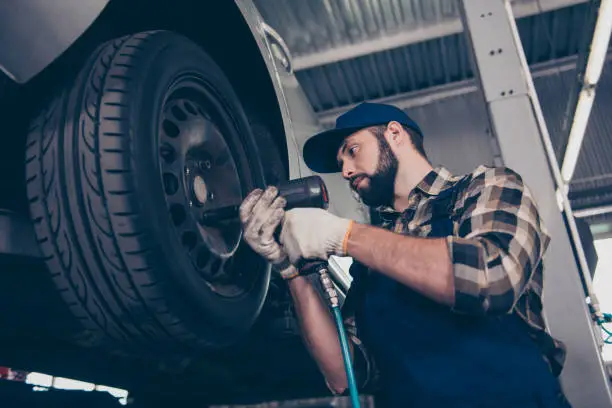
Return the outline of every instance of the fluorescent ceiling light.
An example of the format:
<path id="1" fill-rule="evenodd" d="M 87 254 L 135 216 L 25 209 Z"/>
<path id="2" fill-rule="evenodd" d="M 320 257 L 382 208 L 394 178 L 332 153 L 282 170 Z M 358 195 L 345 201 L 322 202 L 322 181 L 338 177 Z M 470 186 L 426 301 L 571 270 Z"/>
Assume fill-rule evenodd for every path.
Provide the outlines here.
<path id="1" fill-rule="evenodd" d="M 577 105 L 570 133 L 567 147 L 563 161 L 561 171 L 564 182 L 567 183 L 571 180 L 574 172 L 581 148 L 593 103 L 595 93 L 594 89 L 583 89 L 580 94 Z"/>
<path id="2" fill-rule="evenodd" d="M 598 16 L 592 42 L 585 74 L 585 82 L 592 85 L 597 83 L 601 74 L 605 60 L 609 42 L 612 31 L 612 0 L 602 0 L 598 13 Z"/>

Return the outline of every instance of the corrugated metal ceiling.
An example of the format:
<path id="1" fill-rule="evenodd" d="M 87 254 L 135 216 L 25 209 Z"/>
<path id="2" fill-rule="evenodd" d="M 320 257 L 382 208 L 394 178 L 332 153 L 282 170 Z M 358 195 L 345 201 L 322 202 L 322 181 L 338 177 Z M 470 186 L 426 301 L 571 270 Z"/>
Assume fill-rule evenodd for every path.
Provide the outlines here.
<path id="1" fill-rule="evenodd" d="M 358 57 L 301 70 L 296 75 L 314 108 L 318 112 L 340 107 L 361 101 L 409 92 L 467 79 L 473 76 L 469 62 L 465 39 L 462 34 L 452 34 Z M 259 0 L 258 4 L 266 21 L 279 32 L 289 46 L 294 58 L 365 41 L 378 37 L 385 37 L 403 30 L 412 31 L 459 20 L 457 0 L 319 0 L 297 1 Z M 578 29 L 585 15 L 586 3 L 518 19 L 517 23 L 529 64 L 541 62 L 572 55 L 577 53 Z M 532 0 L 516 1 L 515 7 L 532 3 Z"/>
<path id="2" fill-rule="evenodd" d="M 473 76 L 468 57 L 464 36 L 452 35 L 395 49 L 296 72 L 297 77 L 315 110 L 319 112 L 366 100 L 414 91 L 469 78 Z"/>
<path id="3" fill-rule="evenodd" d="M 292 52 L 297 69 L 303 66 L 310 67 L 318 61 L 318 65 L 324 65 L 325 60 L 330 62 L 374 52 L 457 33 L 462 30 L 459 14 L 459 0 L 255 0 L 266 21 L 282 35 Z M 588 0 L 511 0 L 515 17 L 520 18 L 560 8 L 564 6 L 583 3 Z M 322 60 L 318 59 L 319 55 L 327 55 Z"/>
<path id="4" fill-rule="evenodd" d="M 294 58 L 349 44 L 357 44 L 366 40 L 393 35 L 401 31 L 410 31 L 450 21 L 456 21 L 460 15 L 457 0 L 275 0 L 258 0 L 257 4 L 267 23 L 279 32 L 291 50 Z"/>

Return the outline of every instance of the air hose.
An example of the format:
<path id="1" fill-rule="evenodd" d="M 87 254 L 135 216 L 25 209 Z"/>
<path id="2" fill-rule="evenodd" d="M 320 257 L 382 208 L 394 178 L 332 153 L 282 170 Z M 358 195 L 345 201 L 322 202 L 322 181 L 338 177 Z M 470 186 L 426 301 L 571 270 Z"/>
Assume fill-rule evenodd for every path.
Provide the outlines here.
<path id="1" fill-rule="evenodd" d="M 340 343 L 350 395 L 352 407 L 356 408 L 360 408 L 360 401 L 353 369 L 349 346 L 344 326 L 338 299 L 338 294 L 328 273 L 327 266 L 325 263 L 321 263 L 317 268 L 321 283 L 326 293 L 336 326 Z"/>
<path id="2" fill-rule="evenodd" d="M 604 326 L 604 324 L 608 323 L 612 323 L 612 314 L 607 313 L 603 313 L 601 318 L 597 321 L 598 325 L 600 326 L 602 330 L 607 336 L 604 340 L 605 345 L 606 344 L 612 344 L 612 331 L 611 331 Z"/>

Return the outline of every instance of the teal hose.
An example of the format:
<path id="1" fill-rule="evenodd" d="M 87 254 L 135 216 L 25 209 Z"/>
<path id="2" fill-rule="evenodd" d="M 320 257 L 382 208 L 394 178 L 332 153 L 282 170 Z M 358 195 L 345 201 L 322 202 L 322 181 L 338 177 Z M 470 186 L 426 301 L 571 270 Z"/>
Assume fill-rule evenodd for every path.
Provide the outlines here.
<path id="1" fill-rule="evenodd" d="M 359 394 L 357 389 L 349 346 L 340 309 L 338 295 L 328 273 L 326 263 L 322 262 L 314 269 L 319 273 L 319 277 L 324 290 L 327 295 L 327 299 L 333 315 L 337 330 L 344 362 L 345 371 L 347 378 L 351 401 L 353 408 L 360 408 Z"/>
<path id="2" fill-rule="evenodd" d="M 349 347 L 343 323 L 341 312 L 339 306 L 333 305 L 331 308 L 334 315 L 337 330 L 340 342 L 348 383 L 352 405 L 355 408 L 360 408 L 359 396 L 356 384 Z"/>

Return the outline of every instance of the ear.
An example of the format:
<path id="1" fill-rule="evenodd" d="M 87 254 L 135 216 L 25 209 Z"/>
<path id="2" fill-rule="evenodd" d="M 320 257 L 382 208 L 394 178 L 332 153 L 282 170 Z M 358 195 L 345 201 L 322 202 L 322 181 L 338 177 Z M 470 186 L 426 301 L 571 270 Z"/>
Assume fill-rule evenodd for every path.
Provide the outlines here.
<path id="1" fill-rule="evenodd" d="M 401 124 L 395 121 L 390 121 L 387 126 L 386 133 L 387 140 L 390 145 L 400 146 L 404 144 L 405 142 L 403 135 L 404 130 Z"/>

